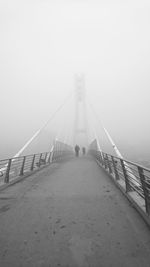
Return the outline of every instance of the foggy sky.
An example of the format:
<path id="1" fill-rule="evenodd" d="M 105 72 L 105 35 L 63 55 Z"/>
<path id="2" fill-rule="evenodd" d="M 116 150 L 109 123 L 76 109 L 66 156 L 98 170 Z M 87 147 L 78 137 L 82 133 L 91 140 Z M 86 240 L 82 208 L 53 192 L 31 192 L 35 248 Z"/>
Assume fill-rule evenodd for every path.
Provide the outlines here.
<path id="1" fill-rule="evenodd" d="M 74 90 L 74 74 L 82 72 L 85 76 L 87 96 L 106 127 L 121 150 L 125 152 L 128 148 L 142 153 L 149 150 L 150 134 L 149 116 L 150 112 L 150 48 L 150 4 L 146 1 L 113 1 L 72 0 L 68 1 L 38 0 L 23 1 L 9 0 L 0 0 L 0 101 L 0 121 L 1 125 L 0 138 L 0 156 L 16 153 L 19 149 L 50 116 L 64 100 L 69 93 Z M 70 106 L 70 112 L 65 111 L 65 120 L 71 121 L 73 114 Z M 53 132 L 51 124 L 48 130 Z"/>

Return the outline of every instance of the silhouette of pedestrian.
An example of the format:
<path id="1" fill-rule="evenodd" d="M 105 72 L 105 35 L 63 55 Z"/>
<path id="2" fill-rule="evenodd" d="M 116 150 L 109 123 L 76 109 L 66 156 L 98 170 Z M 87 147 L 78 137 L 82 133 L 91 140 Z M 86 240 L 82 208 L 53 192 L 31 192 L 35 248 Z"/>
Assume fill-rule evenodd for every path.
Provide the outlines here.
<path id="1" fill-rule="evenodd" d="M 79 152 L 80 148 L 76 143 L 75 150 L 75 154 L 77 158 L 79 156 Z"/>
<path id="2" fill-rule="evenodd" d="M 82 152 L 84 156 L 86 152 L 86 151 L 85 147 L 82 147 Z"/>

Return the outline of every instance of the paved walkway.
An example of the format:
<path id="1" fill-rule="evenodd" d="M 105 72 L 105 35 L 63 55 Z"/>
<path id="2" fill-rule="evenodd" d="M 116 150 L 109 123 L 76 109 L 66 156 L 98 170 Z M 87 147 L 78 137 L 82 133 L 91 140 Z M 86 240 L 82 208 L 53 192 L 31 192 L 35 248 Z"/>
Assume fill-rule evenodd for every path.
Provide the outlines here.
<path id="1" fill-rule="evenodd" d="M 150 231 L 138 214 L 101 168 L 90 158 L 86 158 L 73 159 L 69 161 L 52 165 L 27 178 L 21 182 L 6 189 L 0 192 L 0 267 L 23 267 L 27 266 L 44 267 L 53 267 L 57 266 L 70 267 L 126 267 L 150 267 Z"/>

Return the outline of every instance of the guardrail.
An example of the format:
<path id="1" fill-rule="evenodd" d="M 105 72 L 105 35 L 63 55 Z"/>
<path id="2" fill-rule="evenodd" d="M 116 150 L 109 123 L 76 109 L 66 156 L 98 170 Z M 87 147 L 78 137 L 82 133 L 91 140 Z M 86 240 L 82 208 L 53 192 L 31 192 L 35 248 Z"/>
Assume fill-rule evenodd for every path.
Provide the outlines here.
<path id="1" fill-rule="evenodd" d="M 95 157 L 97 161 L 115 180 L 125 191 L 125 193 L 135 200 L 144 213 L 150 218 L 150 169 L 146 168 L 142 166 L 132 162 L 112 155 L 102 152 L 94 150 L 90 150 L 90 153 Z"/>
<path id="2" fill-rule="evenodd" d="M 57 150 L 59 149 L 50 152 L 46 152 L 35 154 L 18 157 L 0 160 L 0 185 L 7 184 L 18 177 L 21 177 L 41 168 L 42 167 L 51 164 L 52 162 L 56 162 L 61 159 L 67 156 L 70 156 L 71 152 L 72 151 L 62 150 Z"/>

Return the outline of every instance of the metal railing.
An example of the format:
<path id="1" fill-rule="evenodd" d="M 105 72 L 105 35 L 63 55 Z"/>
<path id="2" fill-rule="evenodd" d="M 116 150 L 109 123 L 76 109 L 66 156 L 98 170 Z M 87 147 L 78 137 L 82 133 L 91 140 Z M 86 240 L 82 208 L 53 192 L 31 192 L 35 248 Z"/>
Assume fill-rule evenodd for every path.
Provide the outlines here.
<path id="1" fill-rule="evenodd" d="M 52 162 L 56 162 L 61 159 L 71 155 L 72 152 L 67 150 L 57 150 L 59 149 L 50 152 L 46 152 L 35 154 L 18 157 L 0 160 L 0 186 L 4 184 L 7 184 L 13 180 L 19 177 L 29 174 L 34 171 L 39 169 L 44 166 L 51 164 Z"/>
<path id="2" fill-rule="evenodd" d="M 130 194 L 128 193 L 133 192 L 135 193 L 143 199 L 144 199 L 145 205 L 145 211 L 144 211 L 149 217 L 150 215 L 150 169 L 147 168 L 132 162 L 112 155 L 102 152 L 94 150 L 90 150 L 90 152 L 96 159 L 100 165 L 112 175 L 116 181 L 117 182 L 124 185 L 125 190 L 126 194 Z"/>

